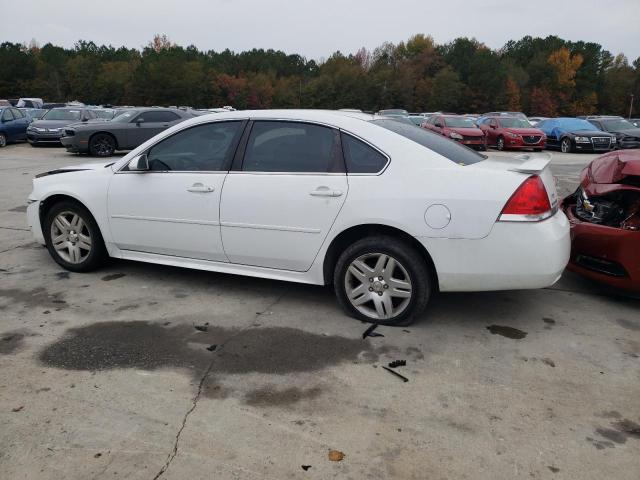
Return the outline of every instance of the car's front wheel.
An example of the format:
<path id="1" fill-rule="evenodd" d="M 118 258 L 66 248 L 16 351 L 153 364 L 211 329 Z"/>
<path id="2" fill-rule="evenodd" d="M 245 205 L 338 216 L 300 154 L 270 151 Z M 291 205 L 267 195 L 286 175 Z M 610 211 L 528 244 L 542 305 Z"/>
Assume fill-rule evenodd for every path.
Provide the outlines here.
<path id="1" fill-rule="evenodd" d="M 571 140 L 567 137 L 566 137 L 561 140 L 560 148 L 562 153 L 569 153 L 572 151 L 572 147 Z"/>
<path id="2" fill-rule="evenodd" d="M 497 138 L 496 145 L 497 150 L 502 151 L 503 151 L 505 147 L 504 139 L 501 135 Z"/>
<path id="3" fill-rule="evenodd" d="M 91 139 L 89 145 L 89 150 L 92 155 L 102 157 L 107 157 L 112 156 L 116 149 L 116 144 L 115 140 L 111 135 L 107 134 L 95 134 Z"/>
<path id="4" fill-rule="evenodd" d="M 68 201 L 61 201 L 48 210 L 45 216 L 43 224 L 43 231 L 47 247 L 54 260 L 65 269 L 76 272 L 84 272 L 93 270 L 103 264 L 107 257 L 105 246 L 97 223 L 88 210 L 76 202 Z"/>
<path id="5" fill-rule="evenodd" d="M 5 147 L 7 143 L 7 138 L 4 133 L 0 133 L 0 148 Z"/>
<path id="6" fill-rule="evenodd" d="M 423 311 L 429 300 L 431 289 L 429 270 L 423 257 L 409 244 L 393 237 L 383 236 L 374 236 L 359 240 L 346 249 L 338 259 L 334 272 L 334 286 L 338 300 L 342 308 L 350 315 L 368 322 L 390 325 L 408 325 Z"/>

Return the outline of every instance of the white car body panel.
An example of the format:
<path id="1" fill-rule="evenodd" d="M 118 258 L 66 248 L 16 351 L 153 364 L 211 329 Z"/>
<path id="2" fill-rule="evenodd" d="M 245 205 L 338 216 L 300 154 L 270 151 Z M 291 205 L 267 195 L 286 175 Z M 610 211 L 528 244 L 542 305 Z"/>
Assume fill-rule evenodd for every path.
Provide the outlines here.
<path id="1" fill-rule="evenodd" d="M 483 161 L 465 167 L 399 135 L 370 123 L 371 115 L 346 112 L 281 110 L 223 112 L 196 117 L 169 128 L 106 168 L 105 162 L 68 168 L 85 170 L 36 178 L 26 217 L 37 241 L 44 244 L 39 215 L 39 205 L 52 195 L 69 195 L 85 205 L 96 219 L 111 257 L 305 283 L 324 284 L 324 260 L 331 242 L 346 229 L 363 225 L 381 225 L 395 228 L 415 238 L 432 257 L 441 291 L 470 291 L 544 287 L 555 282 L 568 261 L 570 246 L 568 221 L 562 212 L 540 222 L 497 222 L 506 201 L 531 174 L 540 174 L 553 206 L 559 204 L 547 157 L 537 156 Z M 164 138 L 193 125 L 235 119 L 298 120 L 332 126 L 372 144 L 391 159 L 383 171 L 376 174 L 266 174 L 242 172 L 194 173 L 160 173 L 140 172 L 118 173 L 130 160 Z M 192 193 L 185 190 L 196 182 L 213 187 L 211 193 Z M 309 194 L 320 186 L 341 195 L 316 197 Z"/>

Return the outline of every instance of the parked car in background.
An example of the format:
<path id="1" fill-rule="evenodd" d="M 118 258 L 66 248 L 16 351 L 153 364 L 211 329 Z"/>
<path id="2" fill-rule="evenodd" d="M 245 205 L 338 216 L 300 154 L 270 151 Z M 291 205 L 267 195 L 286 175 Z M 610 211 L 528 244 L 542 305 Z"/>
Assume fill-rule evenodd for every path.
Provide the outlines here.
<path id="1" fill-rule="evenodd" d="M 639 127 L 640 127 L 640 118 L 630 118 L 629 120 L 634 126 Z"/>
<path id="2" fill-rule="evenodd" d="M 486 142 L 488 146 L 493 146 L 499 150 L 513 149 L 518 150 L 527 149 L 531 149 L 535 151 L 541 151 L 545 148 L 546 142 L 546 135 L 538 128 L 532 126 L 526 118 L 503 116 L 491 116 L 485 118 L 479 122 L 478 126 L 484 133 L 486 137 Z"/>
<path id="3" fill-rule="evenodd" d="M 116 150 L 129 150 L 135 148 L 162 131 L 196 115 L 183 110 L 177 109 L 150 107 L 129 109 L 109 121 L 101 121 L 81 123 L 76 123 L 65 128 L 61 141 L 69 152 L 78 153 L 89 153 L 94 156 L 107 157 L 112 155 Z"/>
<path id="4" fill-rule="evenodd" d="M 543 120 L 536 126 L 543 131 L 547 137 L 547 148 L 558 148 L 561 152 L 566 153 L 577 151 L 598 152 L 605 152 L 610 150 L 616 146 L 616 136 L 598 129 L 587 120 L 567 117 L 558 118 Z"/>
<path id="5" fill-rule="evenodd" d="M 597 128 L 600 130 L 614 134 L 616 137 L 616 144 L 617 148 L 626 149 L 635 149 L 640 148 L 640 128 L 635 126 L 633 123 L 621 117 L 589 117 L 587 120 Z"/>
<path id="6" fill-rule="evenodd" d="M 524 113 L 520 112 L 502 111 L 495 111 L 497 112 L 492 112 L 484 113 L 481 118 L 488 117 L 502 116 L 515 117 L 525 119 L 527 119 L 527 117 Z"/>
<path id="7" fill-rule="evenodd" d="M 481 150 L 486 150 L 487 146 L 486 138 L 482 130 L 476 126 L 473 120 L 465 116 L 453 115 L 433 115 L 426 120 L 422 126 L 427 129 L 470 147 Z"/>
<path id="8" fill-rule="evenodd" d="M 43 115 L 41 119 L 33 121 L 27 129 L 27 139 L 32 146 L 48 143 L 60 143 L 60 139 L 65 126 L 78 122 L 84 122 L 96 118 L 91 109 L 66 107 L 60 107 L 49 110 Z"/>
<path id="9" fill-rule="evenodd" d="M 425 118 L 424 116 L 420 115 L 410 115 L 409 118 L 413 123 L 414 125 L 418 126 L 418 127 L 422 125 L 426 119 Z"/>
<path id="10" fill-rule="evenodd" d="M 31 120 L 31 121 L 40 119 L 48 110 L 47 109 L 39 108 L 21 108 L 20 110 L 24 112 Z"/>
<path id="11" fill-rule="evenodd" d="M 548 117 L 528 117 L 529 122 L 534 126 L 537 126 L 538 123 L 544 120 L 548 119 Z"/>
<path id="12" fill-rule="evenodd" d="M 391 117 L 389 116 L 409 117 L 409 112 L 408 114 L 407 110 L 401 109 L 384 109 L 386 110 L 381 110 L 377 112 L 377 115 Z"/>
<path id="13" fill-rule="evenodd" d="M 580 185 L 576 192 L 564 199 L 562 207 L 570 221 L 572 242 L 572 251 L 568 268 L 594 280 L 606 283 L 615 287 L 640 293 L 640 150 L 625 150 L 610 152 L 601 156 L 591 162 L 581 173 Z"/>
<path id="14" fill-rule="evenodd" d="M 43 100 L 40 98 L 19 98 L 15 106 L 19 108 L 43 108 Z"/>
<path id="15" fill-rule="evenodd" d="M 46 245 L 53 259 L 64 268 L 78 272 L 96 269 L 109 257 L 318 285 L 333 285 L 338 301 L 348 314 L 365 321 L 387 324 L 406 324 L 415 319 L 427 305 L 433 291 L 463 291 L 540 288 L 555 283 L 566 266 L 571 250 L 567 217 L 559 211 L 555 183 L 546 159 L 491 159 L 429 131 L 385 117 L 318 110 L 265 110 L 219 113 L 192 118 L 161 133 L 117 161 L 95 162 L 38 174 L 28 199 L 27 220 L 37 242 Z"/>
<path id="16" fill-rule="evenodd" d="M 13 106 L 11 102 L 9 100 L 5 99 L 0 99 L 0 107 L 4 107 L 5 106 L 9 107 Z"/>
<path id="17" fill-rule="evenodd" d="M 26 132 L 30 122 L 30 119 L 20 110 L 14 107 L 0 106 L 0 147 L 5 147 L 9 142 L 22 141 L 26 139 Z"/>
<path id="18" fill-rule="evenodd" d="M 43 108 L 48 110 L 51 109 L 56 108 L 69 106 L 65 103 L 57 103 L 45 102 L 42 107 Z"/>

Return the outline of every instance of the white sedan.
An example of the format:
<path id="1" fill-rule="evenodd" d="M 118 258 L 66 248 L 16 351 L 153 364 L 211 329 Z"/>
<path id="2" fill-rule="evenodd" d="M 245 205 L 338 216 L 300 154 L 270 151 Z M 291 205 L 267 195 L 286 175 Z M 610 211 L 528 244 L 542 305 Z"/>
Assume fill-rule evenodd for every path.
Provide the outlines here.
<path id="1" fill-rule="evenodd" d="M 488 159 L 466 147 L 417 127 L 391 119 L 350 112 L 290 110 L 224 112 L 197 117 L 168 129 L 113 163 L 94 163 L 55 170 L 36 176 L 29 199 L 28 222 L 37 241 L 46 245 L 54 260 L 69 271 L 84 272 L 97 268 L 109 257 L 334 287 L 339 302 L 348 314 L 363 320 L 384 324 L 407 324 L 424 310 L 433 291 L 476 291 L 541 288 L 555 283 L 568 261 L 570 248 L 568 220 L 558 208 L 558 198 L 546 155 Z"/>

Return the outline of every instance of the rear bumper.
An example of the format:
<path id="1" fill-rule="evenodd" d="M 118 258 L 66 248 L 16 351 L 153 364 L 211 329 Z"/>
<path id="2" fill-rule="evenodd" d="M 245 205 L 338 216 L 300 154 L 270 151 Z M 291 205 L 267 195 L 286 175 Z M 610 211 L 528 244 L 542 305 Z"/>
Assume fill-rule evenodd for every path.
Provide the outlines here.
<path id="1" fill-rule="evenodd" d="M 570 242 L 569 223 L 564 213 L 558 212 L 553 217 L 537 223 L 521 222 L 496 222 L 491 232 L 487 237 L 476 240 L 417 237 L 432 257 L 437 272 L 440 291 L 484 291 L 541 288 L 549 286 L 557 281 L 568 262 L 570 253 Z"/>
<path id="2" fill-rule="evenodd" d="M 611 227 L 583 222 L 573 214 L 573 204 L 567 204 L 564 210 L 570 221 L 571 227 L 572 248 L 568 269 L 596 281 L 604 283 L 621 289 L 640 293 L 640 232 Z"/>

